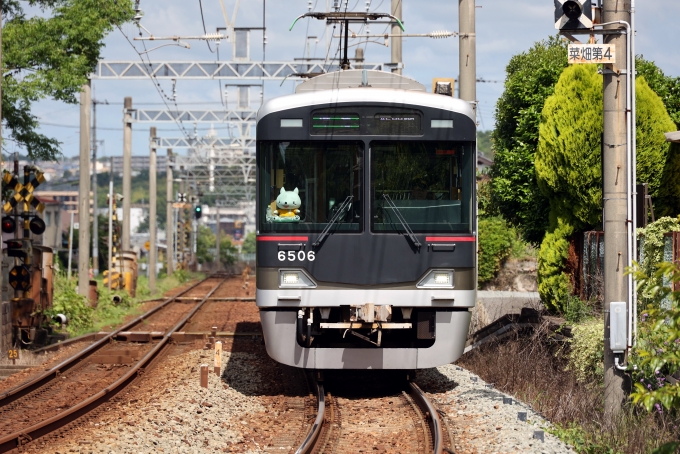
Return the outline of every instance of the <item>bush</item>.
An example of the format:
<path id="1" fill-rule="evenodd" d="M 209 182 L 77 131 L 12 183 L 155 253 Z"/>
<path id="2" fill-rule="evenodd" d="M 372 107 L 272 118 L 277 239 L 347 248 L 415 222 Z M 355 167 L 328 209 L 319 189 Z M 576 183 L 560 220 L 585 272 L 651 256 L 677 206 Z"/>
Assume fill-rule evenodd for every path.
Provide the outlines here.
<path id="1" fill-rule="evenodd" d="M 654 276 L 656 282 L 662 282 L 667 278 L 669 286 L 656 286 L 651 293 L 652 304 L 648 305 L 639 322 L 638 338 L 629 361 L 635 389 L 631 396 L 634 403 L 643 405 L 647 411 L 662 412 L 661 408 L 680 410 L 680 383 L 671 384 L 665 376 L 676 374 L 680 369 L 680 290 L 672 291 L 670 284 L 680 284 L 680 265 L 662 261 L 658 266 Z M 648 284 L 650 278 L 638 267 L 632 271 L 641 285 Z M 670 309 L 660 309 L 660 302 L 667 299 L 671 301 Z"/>
<path id="2" fill-rule="evenodd" d="M 570 348 L 567 356 L 568 360 L 567 370 L 572 371 L 579 382 L 588 383 L 594 381 L 601 381 L 604 374 L 604 369 L 603 365 L 604 357 L 604 343 L 603 339 L 604 327 L 604 320 L 592 318 L 584 322 L 576 324 L 572 326 L 572 337 L 569 341 Z"/>
<path id="3" fill-rule="evenodd" d="M 558 226 L 552 231 L 547 233 L 541 245 L 538 255 L 538 268 L 537 272 L 538 286 L 538 291 L 542 301 L 548 309 L 558 312 L 564 312 L 565 306 L 571 293 L 571 286 L 569 277 L 564 271 L 564 265 L 568 257 L 569 247 L 568 237 L 573 233 L 573 227 L 558 219 Z"/>
<path id="4" fill-rule="evenodd" d="M 662 285 L 661 277 L 656 273 L 656 266 L 664 260 L 664 234 L 673 231 L 680 231 L 680 218 L 663 217 L 645 227 L 637 229 L 637 235 L 641 240 L 641 261 L 639 269 L 644 275 L 643 280 L 638 283 L 638 296 L 641 301 L 652 302 L 655 289 Z"/>
<path id="5" fill-rule="evenodd" d="M 48 319 L 50 319 L 60 313 L 65 315 L 68 319 L 67 332 L 72 335 L 77 335 L 93 327 L 93 317 L 94 309 L 90 307 L 87 298 L 77 293 L 76 289 L 77 285 L 77 281 L 73 279 L 69 281 L 63 273 L 55 273 L 54 278 L 54 290 L 53 303 L 52 307 L 45 310 L 44 313 Z"/>
<path id="6" fill-rule="evenodd" d="M 480 284 L 491 280 L 500 269 L 503 262 L 510 254 L 516 234 L 513 228 L 509 227 L 504 219 L 500 217 L 480 218 L 478 227 L 479 235 L 478 279 Z"/>

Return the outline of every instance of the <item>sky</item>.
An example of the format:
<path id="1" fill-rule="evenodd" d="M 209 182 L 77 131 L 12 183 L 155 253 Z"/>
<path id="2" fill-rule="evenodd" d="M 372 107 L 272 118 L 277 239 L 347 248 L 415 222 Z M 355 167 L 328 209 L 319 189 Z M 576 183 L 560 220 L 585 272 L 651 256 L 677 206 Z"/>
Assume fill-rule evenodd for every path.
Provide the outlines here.
<path id="1" fill-rule="evenodd" d="M 476 19 L 477 51 L 477 76 L 490 82 L 477 84 L 479 129 L 493 129 L 495 104 L 502 92 L 506 66 L 512 56 L 529 49 L 534 43 L 555 34 L 553 15 L 554 3 L 550 0 L 477 0 Z M 266 60 L 282 62 L 304 57 L 308 48 L 312 57 L 325 58 L 327 50 L 327 36 L 325 22 L 313 19 L 300 20 L 292 31 L 287 30 L 297 16 L 308 11 L 310 5 L 314 11 L 325 11 L 332 0 L 268 0 L 266 4 Z M 98 157 L 123 155 L 122 110 L 124 97 L 132 96 L 134 108 L 165 109 L 162 97 L 152 80 L 92 80 L 93 98 L 101 102 L 97 108 Z M 676 24 L 680 13 L 680 0 L 637 1 L 636 30 L 636 51 L 647 59 L 652 60 L 668 75 L 680 77 L 680 27 Z M 458 77 L 458 37 L 444 39 L 403 38 L 404 75 L 423 83 L 429 89 L 433 77 Z M 140 6 L 144 14 L 141 24 L 156 36 L 204 34 L 199 0 L 141 0 Z M 403 0 L 402 18 L 407 33 L 428 33 L 439 30 L 458 31 L 458 2 L 451 0 Z M 68 158 L 79 154 L 79 106 L 45 100 L 35 104 L 33 112 L 41 121 L 41 132 L 62 142 L 62 153 Z M 224 82 L 178 80 L 176 102 L 179 109 L 223 109 L 220 92 L 224 92 Z M 139 52 L 144 50 L 139 41 L 128 42 L 139 33 L 136 25 L 126 24 L 106 37 L 102 58 L 109 61 L 141 61 L 133 43 Z M 204 41 L 190 41 L 191 49 L 169 46 L 148 53 L 151 60 L 192 61 L 217 61 L 217 53 L 211 53 Z M 133 155 L 148 154 L 149 126 L 157 126 L 159 137 L 178 138 L 184 136 L 175 123 L 134 123 L 133 128 Z M 263 0 L 241 1 L 236 16 L 235 27 L 263 27 Z M 225 25 L 219 0 L 201 0 L 206 30 L 210 33 Z M 292 93 L 296 83 L 290 80 L 264 82 L 264 99 Z M 390 62 L 390 49 L 379 42 L 365 45 L 365 61 L 370 62 Z M 251 31 L 251 61 L 262 61 L 262 31 Z M 391 0 L 369 0 L 370 11 L 389 12 Z M 348 0 L 347 10 L 365 11 L 367 0 Z M 231 59 L 231 43 L 223 41 L 220 46 L 221 61 Z M 228 137 L 228 128 L 223 124 L 214 124 L 217 135 Z M 338 38 L 330 41 L 329 56 L 334 57 L 338 48 Z M 237 0 L 225 0 L 226 9 L 231 18 Z M 160 81 L 165 95 L 172 95 L 171 81 Z M 370 25 L 370 33 L 384 33 L 386 25 Z M 205 135 L 211 124 L 197 124 L 198 135 Z M 235 107 L 235 88 L 230 88 L 228 101 L 231 108 Z M 251 92 L 251 100 L 259 101 L 259 87 Z M 15 151 L 10 141 L 5 143 L 9 151 Z M 160 43 L 146 44 L 150 50 Z M 187 130 L 192 133 L 194 125 L 186 125 Z M 319 40 L 308 40 L 306 36 L 316 36 Z M 357 24 L 350 29 L 360 32 Z M 174 102 L 167 103 L 174 110 Z M 350 40 L 350 46 L 358 42 Z"/>

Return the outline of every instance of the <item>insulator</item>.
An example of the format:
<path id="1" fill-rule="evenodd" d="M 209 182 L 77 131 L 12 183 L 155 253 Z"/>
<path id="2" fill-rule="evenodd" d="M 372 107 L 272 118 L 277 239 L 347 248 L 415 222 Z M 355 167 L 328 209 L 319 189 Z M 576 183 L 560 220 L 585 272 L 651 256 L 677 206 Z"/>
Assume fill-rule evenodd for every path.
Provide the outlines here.
<path id="1" fill-rule="evenodd" d="M 311 11 L 312 11 L 312 0 L 308 0 L 308 10 Z"/>
<path id="2" fill-rule="evenodd" d="M 434 39 L 440 39 L 449 37 L 453 35 L 454 34 L 448 31 L 442 30 L 440 31 L 434 31 L 429 34 L 429 38 L 430 37 Z"/>
<path id="3" fill-rule="evenodd" d="M 208 40 L 209 41 L 219 41 L 222 37 L 223 36 L 219 33 L 208 33 L 204 35 L 204 39 Z"/>

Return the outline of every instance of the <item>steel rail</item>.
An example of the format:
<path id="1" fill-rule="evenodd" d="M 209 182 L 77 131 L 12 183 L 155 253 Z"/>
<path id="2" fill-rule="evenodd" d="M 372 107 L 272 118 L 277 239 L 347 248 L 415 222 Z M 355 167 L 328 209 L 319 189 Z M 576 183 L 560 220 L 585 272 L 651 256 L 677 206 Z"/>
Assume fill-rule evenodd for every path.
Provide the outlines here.
<path id="1" fill-rule="evenodd" d="M 179 294 L 169 298 L 154 308 L 143 314 L 97 341 L 85 349 L 70 357 L 61 363 L 55 366 L 43 374 L 12 389 L 4 393 L 0 394 L 0 408 L 5 406 L 43 386 L 55 378 L 98 350 L 109 343 L 111 338 L 115 336 L 120 332 L 128 330 L 165 307 L 171 303 L 176 299 L 187 293 L 214 276 L 212 276 L 198 282 Z"/>
<path id="2" fill-rule="evenodd" d="M 308 454 L 312 452 L 316 444 L 323 425 L 325 414 L 325 393 L 323 384 L 315 380 L 314 382 L 317 388 L 317 399 L 318 405 L 317 416 L 308 434 L 303 442 L 296 451 L 296 454 Z"/>
<path id="3" fill-rule="evenodd" d="M 148 365 L 169 342 L 173 332 L 177 331 L 188 322 L 191 318 L 203 305 L 214 292 L 225 282 L 228 277 L 224 277 L 189 313 L 172 328 L 164 336 L 157 344 L 124 375 L 101 391 L 85 400 L 54 416 L 22 430 L 0 437 L 0 453 L 11 451 L 64 426 L 74 421 L 110 399 L 123 389 L 136 378 L 144 372 L 144 366 Z M 142 315 L 132 322 L 128 323 L 124 328 L 143 320 Z M 191 287 L 177 296 L 186 292 L 205 282 L 209 277 Z M 79 354 L 75 356 L 82 359 L 88 357 Z M 168 298 L 169 302 L 177 297 Z M 110 338 L 115 332 L 105 338 Z M 163 305 L 170 303 L 166 301 Z"/>
<path id="4" fill-rule="evenodd" d="M 425 417 L 432 433 L 433 449 L 433 454 L 442 454 L 443 450 L 443 444 L 442 423 L 437 410 L 421 389 L 413 382 L 409 382 L 411 396 Z"/>

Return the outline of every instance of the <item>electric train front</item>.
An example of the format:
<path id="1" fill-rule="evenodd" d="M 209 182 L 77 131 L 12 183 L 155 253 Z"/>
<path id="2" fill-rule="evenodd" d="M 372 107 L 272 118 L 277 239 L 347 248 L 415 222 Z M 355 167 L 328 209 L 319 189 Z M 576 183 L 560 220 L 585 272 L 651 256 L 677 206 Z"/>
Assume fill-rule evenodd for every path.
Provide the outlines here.
<path id="1" fill-rule="evenodd" d="M 261 108 L 257 131 L 258 199 L 257 298 L 268 355 L 282 363 L 297 367 L 321 369 L 423 369 L 452 362 L 462 354 L 476 293 L 474 214 L 475 126 L 468 108 L 463 102 L 438 95 L 410 94 L 399 103 L 388 102 L 396 91 L 367 89 L 356 95 L 349 89 L 337 91 L 336 102 L 325 104 L 320 93 L 277 98 Z"/>

